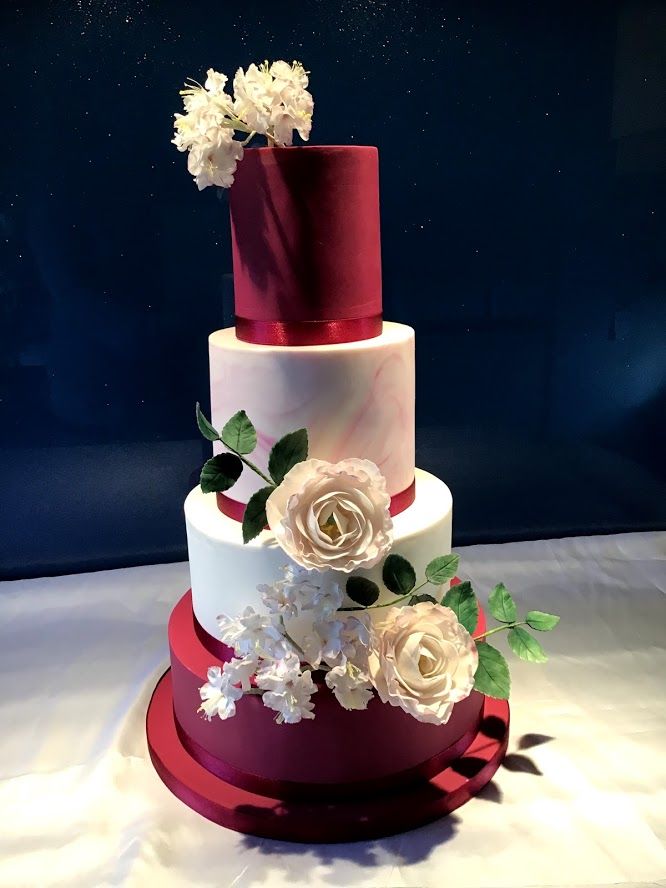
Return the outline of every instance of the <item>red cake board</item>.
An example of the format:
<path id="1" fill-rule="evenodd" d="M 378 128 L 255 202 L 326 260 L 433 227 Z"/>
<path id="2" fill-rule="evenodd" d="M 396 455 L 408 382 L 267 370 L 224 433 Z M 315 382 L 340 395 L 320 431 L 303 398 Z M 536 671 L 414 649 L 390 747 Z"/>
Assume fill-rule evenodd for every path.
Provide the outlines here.
<path id="1" fill-rule="evenodd" d="M 204 817 L 225 827 L 244 833 L 269 838 L 296 842 L 327 843 L 374 839 L 412 829 L 440 818 L 466 803 L 488 783 L 499 766 L 506 751 L 509 729 L 509 707 L 507 702 L 486 698 L 479 731 L 463 755 L 435 776 L 392 794 L 387 792 L 369 797 L 330 802 L 296 801 L 262 796 L 237 787 L 210 773 L 190 756 L 179 739 L 173 713 L 171 678 L 168 670 L 160 680 L 150 701 L 146 723 L 149 753 L 159 777 L 180 800 Z"/>

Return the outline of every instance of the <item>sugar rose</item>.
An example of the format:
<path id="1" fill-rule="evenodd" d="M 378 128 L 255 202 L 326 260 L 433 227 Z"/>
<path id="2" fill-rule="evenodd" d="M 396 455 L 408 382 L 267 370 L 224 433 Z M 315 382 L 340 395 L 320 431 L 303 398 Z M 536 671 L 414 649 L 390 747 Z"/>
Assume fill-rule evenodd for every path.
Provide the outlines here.
<path id="1" fill-rule="evenodd" d="M 478 655 L 475 642 L 451 609 L 434 603 L 423 602 L 410 607 L 391 607 L 382 621 L 375 624 L 369 662 L 370 677 L 382 701 L 401 708 L 420 721 L 441 725 L 446 723 L 450 717 L 454 704 L 463 700 L 472 692 L 478 660 Z"/>
<path id="2" fill-rule="evenodd" d="M 285 476 L 283 481 L 268 498 L 266 508 L 268 523 L 282 549 L 298 564 L 309 569 L 323 570 L 332 569 L 348 573 L 358 568 L 369 568 L 377 564 L 388 552 L 392 543 L 392 521 L 389 510 L 390 502 L 385 480 L 374 463 L 367 460 L 349 459 L 333 464 L 314 458 L 297 464 Z"/>

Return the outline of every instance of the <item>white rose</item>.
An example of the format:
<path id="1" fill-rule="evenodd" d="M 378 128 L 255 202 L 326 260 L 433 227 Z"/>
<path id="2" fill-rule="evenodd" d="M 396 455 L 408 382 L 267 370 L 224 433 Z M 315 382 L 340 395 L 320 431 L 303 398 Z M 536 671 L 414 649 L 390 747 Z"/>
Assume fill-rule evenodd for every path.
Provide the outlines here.
<path id="1" fill-rule="evenodd" d="M 390 608 L 384 619 L 375 626 L 369 661 L 369 669 L 372 681 L 382 701 L 401 708 L 421 722 L 445 724 L 450 717 L 454 704 L 468 697 L 472 690 L 478 661 L 478 655 L 475 642 L 451 609 L 434 603 L 423 602 L 412 606 Z"/>
<path id="2" fill-rule="evenodd" d="M 268 523 L 280 546 L 295 562 L 306 568 L 320 570 L 332 569 L 348 573 L 360 567 L 368 568 L 377 564 L 388 552 L 392 543 L 392 521 L 389 510 L 390 502 L 385 481 L 376 465 L 368 460 L 348 459 L 335 464 L 311 458 L 294 466 L 268 498 L 266 508 Z"/>

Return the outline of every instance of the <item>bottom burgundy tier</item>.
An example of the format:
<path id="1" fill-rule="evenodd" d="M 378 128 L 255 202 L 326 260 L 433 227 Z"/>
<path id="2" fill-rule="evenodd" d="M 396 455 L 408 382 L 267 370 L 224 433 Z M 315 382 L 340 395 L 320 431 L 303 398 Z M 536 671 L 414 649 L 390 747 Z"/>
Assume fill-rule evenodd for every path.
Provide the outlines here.
<path id="1" fill-rule="evenodd" d="M 364 711 L 343 710 L 323 682 L 315 695 L 315 719 L 294 725 L 279 725 L 258 696 L 244 697 L 237 705 L 237 715 L 233 719 L 207 721 L 197 710 L 208 667 L 220 663 L 220 643 L 206 635 L 194 619 L 189 591 L 174 608 L 169 624 L 171 670 L 159 683 L 149 707 L 147 725 L 150 754 L 159 775 L 171 790 L 193 809 L 218 823 L 240 831 L 297 841 L 342 841 L 394 833 L 437 818 L 466 802 L 491 778 L 505 752 L 508 735 L 508 704 L 474 693 L 456 706 L 448 723 L 442 727 L 420 723 L 402 711 L 373 699 Z"/>

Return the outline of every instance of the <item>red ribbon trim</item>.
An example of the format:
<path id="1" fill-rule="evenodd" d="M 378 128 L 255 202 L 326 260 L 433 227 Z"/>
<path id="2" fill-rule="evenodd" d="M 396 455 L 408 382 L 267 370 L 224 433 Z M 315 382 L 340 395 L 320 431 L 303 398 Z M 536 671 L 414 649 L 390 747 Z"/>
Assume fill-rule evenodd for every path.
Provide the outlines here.
<path id="1" fill-rule="evenodd" d="M 192 613 L 194 631 L 198 639 L 201 643 L 211 655 L 222 663 L 232 660 L 235 656 L 234 649 L 226 645 L 219 639 L 207 632 Z"/>
<path id="2" fill-rule="evenodd" d="M 217 504 L 219 511 L 236 521 L 242 522 L 245 510 L 247 504 L 235 500 L 223 493 L 217 492 L 216 497 Z M 391 497 L 389 509 L 391 516 L 396 516 L 405 510 L 414 502 L 415 496 L 415 481 L 413 481 L 406 489 Z"/>
<path id="3" fill-rule="evenodd" d="M 241 770 L 210 753 L 187 734 L 174 714 L 175 725 L 179 740 L 190 756 L 209 772 L 228 783 L 241 789 L 267 797 L 281 799 L 294 799 L 324 801 L 362 797 L 390 792 L 420 780 L 428 780 L 440 772 L 467 750 L 477 733 L 483 711 L 482 706 L 474 725 L 450 746 L 418 765 L 384 777 L 350 782 L 324 783 L 301 783 L 294 781 L 268 778 Z"/>
<path id="4" fill-rule="evenodd" d="M 382 313 L 373 316 L 345 319 L 306 321 L 265 321 L 236 316 L 236 338 L 255 344 L 287 346 L 325 345 L 370 339 L 382 334 Z"/>

